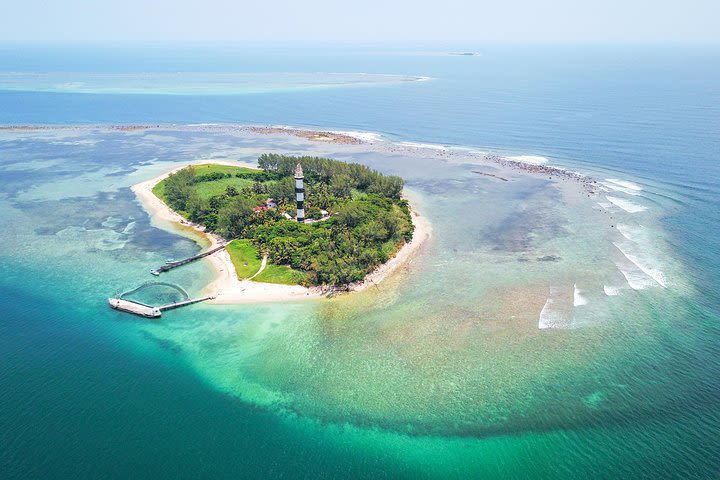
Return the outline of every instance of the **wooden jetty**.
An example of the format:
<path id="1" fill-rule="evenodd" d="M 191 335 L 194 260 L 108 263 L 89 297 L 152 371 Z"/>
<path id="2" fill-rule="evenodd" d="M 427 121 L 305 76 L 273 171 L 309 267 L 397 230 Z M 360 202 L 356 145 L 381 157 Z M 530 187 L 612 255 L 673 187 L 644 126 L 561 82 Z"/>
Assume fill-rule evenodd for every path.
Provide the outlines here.
<path id="1" fill-rule="evenodd" d="M 207 296 L 194 299 L 188 299 L 181 301 L 156 307 L 133 301 L 127 300 L 120 298 L 109 298 L 108 302 L 111 308 L 121 311 L 133 314 L 147 318 L 157 318 L 161 317 L 163 311 L 178 308 L 208 300 L 214 299 L 216 296 Z"/>
<path id="2" fill-rule="evenodd" d="M 212 254 L 225 248 L 228 244 L 224 244 L 207 251 L 188 258 L 176 261 L 170 261 L 165 264 L 157 269 L 151 271 L 152 275 L 158 276 L 159 274 L 200 259 L 208 256 Z"/>

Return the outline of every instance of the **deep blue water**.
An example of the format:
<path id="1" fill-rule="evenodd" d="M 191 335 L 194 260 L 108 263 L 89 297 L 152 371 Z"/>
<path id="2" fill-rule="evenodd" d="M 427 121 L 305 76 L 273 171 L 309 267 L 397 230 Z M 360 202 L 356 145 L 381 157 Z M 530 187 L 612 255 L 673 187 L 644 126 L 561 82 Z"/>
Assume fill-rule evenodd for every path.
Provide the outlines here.
<path id="1" fill-rule="evenodd" d="M 242 95 L 130 95 L 0 91 L 0 124 L 139 124 L 231 123 L 276 124 L 378 132 L 393 140 L 426 142 L 548 157 L 553 163 L 592 172 L 597 167 L 654 184 L 665 201 L 662 222 L 675 255 L 684 265 L 695 292 L 691 329 L 702 339 L 700 360 L 720 354 L 720 238 L 720 49 L 716 47 L 576 47 L 464 46 L 459 50 L 477 50 L 483 56 L 467 57 L 444 55 L 459 48 L 417 47 L 250 47 L 234 46 L 36 47 L 12 45 L 0 47 L 1 72 L 279 72 L 357 72 L 427 76 L 431 81 L 363 87 L 304 89 Z M 138 356 L 115 339 L 123 324 L 102 326 L 77 319 L 98 316 L 99 305 L 76 305 L 58 293 L 40 293 L 44 281 L 61 282 L 63 272 L 46 272 L 38 265 L 19 271 L 0 265 L 0 471 L 5 478 L 312 477 L 415 477 L 423 473 L 411 462 L 349 451 L 326 436 L 288 435 L 288 427 L 272 414 L 212 389 L 191 373 L 173 365 L 171 348 Z M 719 451 L 717 365 L 709 366 L 701 383 L 706 404 L 688 405 L 689 418 L 671 418 L 655 427 L 679 446 L 675 458 L 640 467 L 651 445 L 636 446 L 625 465 L 593 461 L 593 451 L 585 454 L 587 461 L 556 472 L 534 458 L 534 475 L 616 477 L 634 473 L 650 478 L 717 477 Z M 27 178 L 3 170 L 4 195 Z M 630 426 L 640 443 L 646 425 L 641 422 Z M 545 459 L 563 454 L 548 444 Z M 462 477 L 463 471 L 448 471 L 446 475 Z M 490 470 L 502 477 L 502 464 Z"/>

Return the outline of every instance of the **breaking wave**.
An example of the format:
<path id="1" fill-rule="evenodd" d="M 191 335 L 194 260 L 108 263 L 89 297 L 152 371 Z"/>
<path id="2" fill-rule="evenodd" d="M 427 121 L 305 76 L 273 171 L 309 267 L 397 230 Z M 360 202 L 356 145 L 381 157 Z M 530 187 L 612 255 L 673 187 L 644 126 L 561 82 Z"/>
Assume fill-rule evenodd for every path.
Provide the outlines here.
<path id="1" fill-rule="evenodd" d="M 419 142 L 413 142 L 407 141 L 405 142 L 400 142 L 400 145 L 408 147 L 424 149 L 430 149 L 434 150 L 443 151 L 448 150 L 448 148 L 442 145 L 438 144 L 423 143 Z"/>
<path id="2" fill-rule="evenodd" d="M 368 143 L 371 143 L 383 141 L 383 137 L 382 134 L 374 132 L 352 131 L 332 130 L 329 132 L 341 135 L 346 135 Z"/>
<path id="3" fill-rule="evenodd" d="M 603 287 L 604 293 L 608 296 L 616 296 L 620 294 L 620 287 L 617 287 L 605 285 Z"/>
<path id="4" fill-rule="evenodd" d="M 538 324 L 538 329 L 563 329 L 570 328 L 570 324 L 572 308 L 572 304 L 570 298 L 568 287 L 551 287 L 549 295 L 539 315 Z"/>
<path id="5" fill-rule="evenodd" d="M 642 188 L 633 183 L 620 180 L 610 179 L 606 179 L 606 182 L 599 182 L 604 186 L 606 191 L 611 190 L 634 196 L 640 195 Z"/>
<path id="6" fill-rule="evenodd" d="M 575 307 L 585 305 L 588 303 L 587 297 L 583 296 L 582 291 L 577 288 L 577 284 L 574 284 L 573 299 L 573 306 Z"/>
<path id="7" fill-rule="evenodd" d="M 648 210 L 646 206 L 641 205 L 619 198 L 607 195 L 605 198 L 614 205 L 629 213 L 636 213 Z"/>
<path id="8" fill-rule="evenodd" d="M 510 156 L 506 158 L 520 162 L 535 165 L 542 165 L 548 163 L 548 159 L 546 157 L 534 155 L 520 155 L 516 156 Z"/>
<path id="9" fill-rule="evenodd" d="M 611 183 L 617 186 L 637 192 L 644 190 L 637 184 L 629 181 L 616 179 L 609 179 L 609 178 L 605 181 Z"/>
<path id="10" fill-rule="evenodd" d="M 629 247 L 618 242 L 613 242 L 613 244 L 622 254 L 628 260 L 644 274 L 663 288 L 667 287 L 667 280 L 665 274 L 655 265 L 651 264 L 652 260 L 645 258 L 641 258 L 637 255 L 629 251 Z M 635 289 L 642 289 L 640 288 L 635 288 L 628 279 L 628 283 Z M 627 277 L 626 272 L 620 269 L 623 274 Z"/>

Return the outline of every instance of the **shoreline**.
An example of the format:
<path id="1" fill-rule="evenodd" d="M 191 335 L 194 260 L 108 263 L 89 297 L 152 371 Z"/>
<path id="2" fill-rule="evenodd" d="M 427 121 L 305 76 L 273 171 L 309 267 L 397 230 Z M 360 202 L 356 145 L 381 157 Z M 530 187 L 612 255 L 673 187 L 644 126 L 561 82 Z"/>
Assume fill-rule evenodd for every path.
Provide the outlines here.
<path id="1" fill-rule="evenodd" d="M 351 284 L 344 290 L 318 286 L 310 287 L 256 282 L 248 279 L 239 280 L 228 252 L 224 249 L 205 258 L 210 262 L 216 277 L 202 289 L 202 295 L 213 295 L 217 296 L 205 303 L 220 304 L 243 304 L 296 301 L 322 298 L 337 292 L 347 293 L 364 291 L 371 286 L 376 286 L 386 278 L 411 262 L 421 245 L 430 237 L 431 232 L 430 223 L 411 206 L 411 219 L 415 227 L 412 240 L 404 244 L 393 257 L 370 273 L 362 281 Z M 218 246 L 227 241 L 218 235 L 205 231 L 204 227 L 189 221 L 174 211 L 151 191 L 155 186 L 170 175 L 190 165 L 215 164 L 253 168 L 257 169 L 256 165 L 250 163 L 218 160 L 200 160 L 175 167 L 156 177 L 136 184 L 131 187 L 141 205 L 150 217 L 151 223 L 157 227 L 189 237 L 199 243 L 203 241 L 209 244 L 207 250 Z"/>
<path id="2" fill-rule="evenodd" d="M 420 152 L 445 161 L 468 161 L 539 175 L 554 176 L 577 182 L 589 195 L 597 194 L 600 186 L 596 180 L 589 176 L 559 166 L 549 165 L 540 161 L 545 158 L 533 155 L 512 155 L 481 151 L 474 147 L 437 145 L 410 141 L 394 141 L 384 138 L 381 133 L 373 132 L 347 131 L 285 125 L 263 125 L 224 123 L 189 123 L 187 124 L 73 124 L 61 125 L 39 124 L 0 124 L 0 131 L 23 132 L 46 131 L 89 131 L 97 129 L 125 132 L 136 132 L 158 130 L 213 132 L 233 134 L 278 135 L 286 135 L 321 144 L 336 144 L 348 146 L 370 146 L 381 151 L 392 153 L 416 153 Z"/>

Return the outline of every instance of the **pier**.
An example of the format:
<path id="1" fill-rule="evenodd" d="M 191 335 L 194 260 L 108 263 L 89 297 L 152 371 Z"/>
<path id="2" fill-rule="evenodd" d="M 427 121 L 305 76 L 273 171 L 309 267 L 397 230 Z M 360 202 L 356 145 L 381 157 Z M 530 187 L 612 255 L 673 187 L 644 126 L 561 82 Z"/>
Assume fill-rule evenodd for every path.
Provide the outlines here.
<path id="1" fill-rule="evenodd" d="M 143 304 L 139 302 L 132 301 L 119 298 L 109 298 L 108 301 L 111 308 L 121 311 L 133 314 L 147 318 L 157 318 L 161 317 L 163 311 L 178 308 L 200 302 L 213 299 L 216 297 L 214 296 L 207 296 L 205 297 L 191 299 L 156 307 Z"/>
<path id="2" fill-rule="evenodd" d="M 214 295 L 190 299 L 186 291 L 180 287 L 171 283 L 161 282 L 146 282 L 138 287 L 122 293 L 116 297 L 108 299 L 109 306 L 113 309 L 133 314 L 147 318 L 157 318 L 161 317 L 163 311 L 182 307 L 209 300 L 214 299 Z M 143 288 L 156 285 L 168 286 L 180 292 L 185 298 L 177 302 L 167 304 L 159 306 L 148 305 L 137 301 L 124 299 L 123 297 L 134 293 Z"/>
<path id="3" fill-rule="evenodd" d="M 158 276 L 159 274 L 192 262 L 201 259 L 210 255 L 225 248 L 227 244 L 222 245 L 214 248 L 207 251 L 188 258 L 176 261 L 170 261 L 165 264 L 157 269 L 151 271 L 152 275 Z"/>

